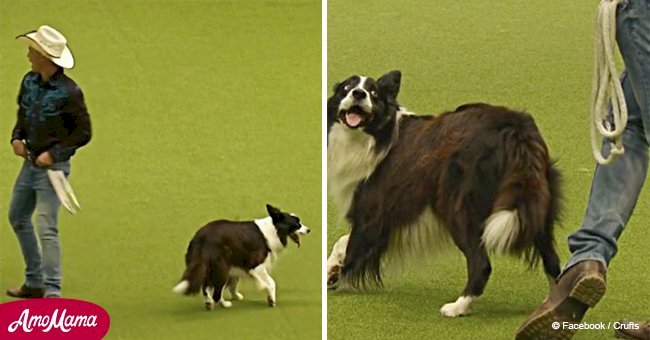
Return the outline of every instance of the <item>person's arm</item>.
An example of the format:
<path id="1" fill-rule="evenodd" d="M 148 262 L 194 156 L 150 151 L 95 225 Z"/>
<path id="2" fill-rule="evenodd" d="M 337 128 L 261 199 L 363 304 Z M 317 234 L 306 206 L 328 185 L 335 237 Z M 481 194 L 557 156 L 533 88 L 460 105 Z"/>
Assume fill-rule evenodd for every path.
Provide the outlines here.
<path id="1" fill-rule="evenodd" d="M 68 114 L 66 125 L 68 125 L 69 133 L 67 137 L 59 143 L 54 145 L 49 151 L 54 162 L 58 162 L 67 160 L 75 153 L 77 149 L 87 144 L 91 138 L 91 121 L 85 103 L 82 90 L 76 86 L 69 91 L 68 99 L 63 109 L 64 112 Z"/>
<path id="2" fill-rule="evenodd" d="M 12 131 L 10 143 L 11 143 L 15 155 L 25 158 L 27 157 L 27 149 L 23 141 L 26 137 L 26 131 L 24 126 L 25 116 L 25 110 L 21 104 L 21 99 L 24 93 L 24 87 L 21 81 L 21 87 L 17 99 L 18 108 L 17 115 L 16 123 Z"/>
<path id="3" fill-rule="evenodd" d="M 17 118 L 16 123 L 12 132 L 10 143 L 13 145 L 14 140 L 18 140 L 21 141 L 26 138 L 26 131 L 24 125 L 25 115 L 25 111 L 21 104 L 21 99 L 24 93 L 24 87 L 21 82 L 21 87 L 17 99 L 18 109 L 17 114 Z"/>

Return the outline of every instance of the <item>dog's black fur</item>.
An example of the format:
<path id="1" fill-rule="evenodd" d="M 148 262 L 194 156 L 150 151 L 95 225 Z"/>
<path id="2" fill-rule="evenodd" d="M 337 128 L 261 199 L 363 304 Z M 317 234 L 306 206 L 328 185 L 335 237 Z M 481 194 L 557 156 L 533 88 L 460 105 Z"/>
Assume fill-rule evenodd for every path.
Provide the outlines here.
<path id="1" fill-rule="evenodd" d="M 438 116 L 402 114 L 404 110 L 397 102 L 401 81 L 401 71 L 392 71 L 377 79 L 353 76 L 336 85 L 327 103 L 328 147 L 328 170 L 345 168 L 346 164 L 338 164 L 341 154 L 351 149 L 343 146 L 332 149 L 333 138 L 357 142 L 366 135 L 372 156 L 379 158 L 367 178 L 361 178 L 352 192 L 351 203 L 346 211 L 340 211 L 350 224 L 351 233 L 340 275 L 342 280 L 355 287 L 364 287 L 368 284 L 382 284 L 381 263 L 393 239 L 406 231 L 426 210 L 430 210 L 466 257 L 468 269 L 468 280 L 462 296 L 480 296 L 492 271 L 487 249 L 482 239 L 488 218 L 499 211 L 515 211 L 519 223 L 504 252 L 523 256 L 532 267 L 540 257 L 547 275 L 555 279 L 560 273 L 559 260 L 554 246 L 553 227 L 560 215 L 560 174 L 550 157 L 545 143 L 533 119 L 529 114 L 482 103 L 462 105 L 455 110 Z M 329 180 L 334 186 L 343 179 L 330 172 Z M 364 108 L 369 102 L 372 110 Z"/>
<path id="2" fill-rule="evenodd" d="M 214 301 L 220 301 L 223 287 L 233 283 L 237 285 L 238 277 L 231 274 L 231 269 L 238 269 L 245 274 L 266 262 L 276 249 L 271 249 L 273 241 L 267 239 L 255 221 L 239 221 L 217 220 L 209 223 L 199 229 L 190 242 L 185 257 L 186 269 L 180 281 L 186 281 L 190 284 L 180 292 L 186 295 L 193 295 L 201 291 L 206 295 L 206 287 L 215 287 L 213 297 Z M 273 206 L 267 205 L 267 210 L 277 233 L 277 238 L 283 247 L 286 247 L 289 239 L 300 245 L 300 239 L 296 232 L 302 227 L 299 217 L 281 211 Z"/>

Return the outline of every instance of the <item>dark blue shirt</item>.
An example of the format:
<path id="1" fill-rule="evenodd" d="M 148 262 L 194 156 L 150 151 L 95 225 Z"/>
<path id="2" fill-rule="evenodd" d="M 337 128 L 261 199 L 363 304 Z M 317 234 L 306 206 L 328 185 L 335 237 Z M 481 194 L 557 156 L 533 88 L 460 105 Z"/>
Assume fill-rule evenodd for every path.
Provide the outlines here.
<path id="1" fill-rule="evenodd" d="M 76 151 L 80 147 L 88 143 L 91 138 L 91 121 L 84 100 L 82 92 L 75 82 L 64 74 L 63 69 L 59 69 L 48 81 L 43 82 L 40 73 L 28 72 L 23 79 L 18 97 L 18 108 L 17 121 L 12 133 L 11 141 L 18 139 L 25 141 L 29 153 L 30 159 L 34 160 L 43 152 L 49 151 L 54 161 L 59 162 L 68 160 Z"/>

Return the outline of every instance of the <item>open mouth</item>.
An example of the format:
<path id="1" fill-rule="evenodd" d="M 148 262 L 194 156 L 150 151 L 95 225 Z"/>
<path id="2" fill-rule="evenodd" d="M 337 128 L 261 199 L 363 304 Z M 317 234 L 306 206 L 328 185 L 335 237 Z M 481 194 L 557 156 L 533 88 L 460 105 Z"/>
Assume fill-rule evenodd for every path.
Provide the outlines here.
<path id="1" fill-rule="evenodd" d="M 355 105 L 349 109 L 345 110 L 341 110 L 339 113 L 339 119 L 345 124 L 349 127 L 355 129 L 364 126 L 364 125 L 368 119 L 370 114 L 366 112 L 360 107 Z"/>
<path id="2" fill-rule="evenodd" d="M 299 248 L 300 246 L 300 239 L 299 235 L 295 232 L 293 232 L 288 235 L 292 241 L 293 240 L 296 243 Z"/>
<path id="3" fill-rule="evenodd" d="M 301 225 L 301 227 L 297 230 L 293 232 L 288 234 L 289 238 L 294 241 L 297 245 L 299 248 L 301 244 L 300 241 L 300 234 L 306 234 L 310 233 L 310 228 L 306 227 L 305 225 Z"/>

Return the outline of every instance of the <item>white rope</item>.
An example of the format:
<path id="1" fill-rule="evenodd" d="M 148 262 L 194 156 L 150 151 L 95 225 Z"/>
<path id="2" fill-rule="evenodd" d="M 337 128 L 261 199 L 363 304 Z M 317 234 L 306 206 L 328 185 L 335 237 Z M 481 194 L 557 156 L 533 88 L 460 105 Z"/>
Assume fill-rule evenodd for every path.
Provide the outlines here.
<path id="1" fill-rule="evenodd" d="M 618 4 L 625 0 L 602 0 L 599 6 L 596 20 L 595 41 L 595 59 L 591 101 L 592 113 L 591 143 L 594 156 L 597 162 L 604 165 L 609 164 L 617 157 L 624 153 L 622 135 L 627 123 L 627 108 L 614 59 L 614 48 L 616 44 L 616 11 Z M 605 158 L 601 149 L 601 138 L 611 140 L 611 147 L 609 155 Z M 610 123 L 608 117 L 610 102 L 614 121 L 614 128 Z"/>

